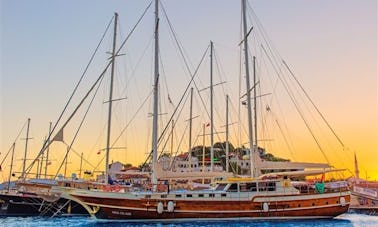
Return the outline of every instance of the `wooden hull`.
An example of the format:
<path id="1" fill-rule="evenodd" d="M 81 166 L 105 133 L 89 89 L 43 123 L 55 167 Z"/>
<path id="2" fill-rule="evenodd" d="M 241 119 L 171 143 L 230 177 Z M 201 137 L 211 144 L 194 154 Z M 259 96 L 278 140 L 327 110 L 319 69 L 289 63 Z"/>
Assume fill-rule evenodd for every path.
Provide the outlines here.
<path id="1" fill-rule="evenodd" d="M 187 219 L 242 219 L 246 218 L 263 219 L 292 219 L 315 218 L 332 218 L 348 211 L 350 196 L 349 192 L 334 193 L 313 195 L 263 196 L 254 196 L 250 200 L 226 199 L 224 200 L 212 198 L 190 200 L 169 198 L 160 199 L 130 198 L 116 198 L 115 193 L 104 193 L 102 197 L 97 197 L 89 195 L 72 194 L 75 200 L 83 204 L 89 211 L 91 215 L 99 219 L 118 219 L 134 221 L 141 220 L 164 220 Z M 174 210 L 169 211 L 168 202 L 174 203 Z M 159 202 L 164 210 L 158 210 Z"/>

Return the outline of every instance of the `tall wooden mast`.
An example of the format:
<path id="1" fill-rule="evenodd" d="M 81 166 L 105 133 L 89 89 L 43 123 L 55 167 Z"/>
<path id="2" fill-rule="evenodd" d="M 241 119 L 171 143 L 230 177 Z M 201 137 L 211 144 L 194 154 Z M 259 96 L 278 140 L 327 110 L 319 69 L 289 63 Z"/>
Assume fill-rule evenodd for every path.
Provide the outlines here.
<path id="1" fill-rule="evenodd" d="M 213 110 L 213 43 L 214 42 L 210 41 L 210 122 L 211 120 L 210 127 L 210 146 L 211 144 L 210 151 L 210 155 L 211 171 L 214 171 L 214 129 Z"/>
<path id="2" fill-rule="evenodd" d="M 189 127 L 189 141 L 188 150 L 189 168 L 191 172 L 192 170 L 192 156 L 191 152 L 192 148 L 192 124 L 193 116 L 192 118 L 193 98 L 193 88 L 191 88 L 190 99 L 190 110 Z"/>
<path id="3" fill-rule="evenodd" d="M 11 162 L 9 175 L 8 182 L 8 193 L 10 190 L 10 184 L 12 175 L 13 167 L 14 153 L 15 147 L 15 143 L 13 143 L 12 148 Z"/>
<path id="4" fill-rule="evenodd" d="M 49 147 L 48 145 L 46 152 L 46 158 L 45 162 L 46 160 L 45 167 L 45 172 L 44 174 L 46 179 L 47 175 L 47 173 L 49 162 Z M 52 122 L 50 122 L 49 125 L 49 132 L 48 136 L 49 134 L 48 138 L 50 138 L 51 130 Z M 49 141 L 44 142 L 47 144 L 48 144 Z"/>
<path id="5" fill-rule="evenodd" d="M 230 96 L 226 95 L 226 171 L 228 174 L 229 170 L 229 113 L 228 115 L 229 111 L 229 97 Z"/>
<path id="6" fill-rule="evenodd" d="M 25 172 L 26 163 L 27 155 L 28 142 L 29 138 L 29 134 L 30 122 L 30 118 L 28 118 L 27 129 L 25 141 L 25 149 L 23 162 L 23 166 L 21 179 L 24 179 L 25 180 L 26 173 Z"/>
<path id="7" fill-rule="evenodd" d="M 158 89 L 159 75 L 159 55 L 158 57 L 159 49 L 159 1 L 155 0 L 155 26 L 154 37 L 155 41 L 154 54 L 154 74 L 153 97 L 153 125 L 152 130 L 153 128 L 152 135 L 152 174 L 151 178 L 153 184 L 157 184 L 156 172 L 157 164 L 157 157 L 158 153 L 157 148 L 158 148 L 157 143 L 158 137 L 157 139 L 158 129 L 158 97 L 159 93 Z"/>
<path id="8" fill-rule="evenodd" d="M 107 134 L 106 155 L 105 180 L 105 184 L 108 184 L 109 180 L 109 159 L 110 145 L 111 125 L 112 107 L 113 91 L 114 71 L 115 64 L 116 50 L 116 39 L 117 31 L 118 15 L 116 12 L 115 14 L 114 28 L 113 43 L 112 57 L 111 74 L 110 87 L 109 98 L 108 121 Z"/>
<path id="9" fill-rule="evenodd" d="M 248 130 L 250 153 L 250 165 L 251 175 L 253 178 L 254 174 L 254 158 L 253 135 L 253 131 L 252 126 L 253 128 L 252 115 L 251 103 L 250 84 L 249 66 L 248 45 L 248 32 L 247 28 L 246 9 L 246 0 L 242 0 L 243 28 L 243 34 L 244 52 L 245 62 L 246 84 L 247 98 L 248 120 Z"/>

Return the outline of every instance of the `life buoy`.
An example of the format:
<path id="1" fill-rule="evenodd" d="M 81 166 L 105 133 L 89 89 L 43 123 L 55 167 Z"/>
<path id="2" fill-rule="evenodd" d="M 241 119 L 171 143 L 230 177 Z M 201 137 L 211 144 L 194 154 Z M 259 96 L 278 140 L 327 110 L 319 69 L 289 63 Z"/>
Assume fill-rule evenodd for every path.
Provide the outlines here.
<path id="1" fill-rule="evenodd" d="M 168 212 L 173 212 L 174 210 L 174 202 L 173 201 L 169 201 L 167 205 L 167 208 Z"/>
<path id="2" fill-rule="evenodd" d="M 162 202 L 159 202 L 157 205 L 157 213 L 162 214 L 164 209 L 164 206 Z"/>

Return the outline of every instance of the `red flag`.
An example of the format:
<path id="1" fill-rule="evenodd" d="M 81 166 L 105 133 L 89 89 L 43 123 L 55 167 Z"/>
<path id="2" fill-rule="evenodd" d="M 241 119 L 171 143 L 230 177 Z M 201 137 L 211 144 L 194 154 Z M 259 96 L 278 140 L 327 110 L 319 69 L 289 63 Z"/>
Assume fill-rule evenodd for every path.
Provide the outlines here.
<path id="1" fill-rule="evenodd" d="M 101 151 L 98 151 L 97 153 L 98 155 L 101 154 Z"/>
<path id="2" fill-rule="evenodd" d="M 208 123 L 207 122 L 206 127 L 209 127 L 210 125 L 210 123 Z"/>
<path id="3" fill-rule="evenodd" d="M 323 173 L 321 177 L 321 182 L 323 183 L 324 182 L 325 174 Z"/>

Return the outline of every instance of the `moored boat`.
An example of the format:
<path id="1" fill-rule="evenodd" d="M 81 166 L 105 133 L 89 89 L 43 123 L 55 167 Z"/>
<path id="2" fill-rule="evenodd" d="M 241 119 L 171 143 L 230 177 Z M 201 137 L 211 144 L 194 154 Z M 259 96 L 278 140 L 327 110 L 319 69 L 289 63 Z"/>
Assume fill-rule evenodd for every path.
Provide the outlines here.
<path id="1" fill-rule="evenodd" d="M 257 155 L 255 151 L 256 145 L 252 143 L 252 136 L 249 132 L 250 140 L 249 157 L 250 163 L 250 178 L 241 177 L 228 179 L 214 183 L 212 188 L 208 189 L 191 190 L 185 189 L 170 190 L 170 186 L 167 181 L 161 182 L 161 170 L 158 163 L 157 141 L 158 93 L 159 59 L 158 55 L 159 1 L 155 0 L 155 58 L 154 91 L 154 107 L 153 118 L 151 183 L 146 187 L 135 188 L 129 191 L 107 190 L 91 190 L 62 187 L 56 187 L 55 190 L 61 192 L 63 197 L 82 204 L 92 217 L 99 219 L 118 219 L 129 221 L 164 220 L 209 219 L 213 220 L 224 219 L 242 219 L 246 218 L 261 219 L 294 219 L 317 218 L 332 218 L 348 211 L 350 200 L 350 192 L 346 182 L 341 182 L 325 184 L 323 181 L 312 184 L 294 182 L 290 180 L 301 177 L 324 174 L 334 170 L 310 171 L 300 171 L 273 173 L 259 176 L 259 173 L 254 173 L 255 168 L 254 163 Z M 246 23 L 245 13 L 246 3 L 242 0 L 244 35 L 245 57 L 247 85 L 247 96 L 249 119 L 248 125 L 250 133 L 252 131 L 249 75 L 248 68 L 248 53 L 247 34 Z M 180 173 L 184 181 L 188 175 L 195 175 L 195 171 L 184 174 Z M 206 174 L 198 172 L 200 176 Z M 210 172 L 205 175 L 214 174 Z"/>

